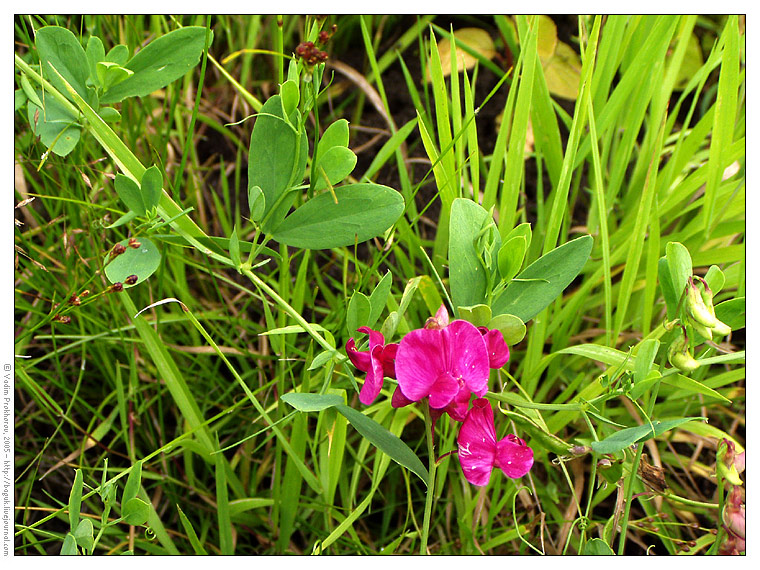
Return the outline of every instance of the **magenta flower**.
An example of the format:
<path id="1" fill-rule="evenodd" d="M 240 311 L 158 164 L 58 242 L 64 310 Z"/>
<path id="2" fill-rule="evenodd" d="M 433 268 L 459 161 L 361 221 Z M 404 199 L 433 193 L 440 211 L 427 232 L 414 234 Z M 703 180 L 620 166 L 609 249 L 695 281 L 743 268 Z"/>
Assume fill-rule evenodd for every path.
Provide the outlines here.
<path id="1" fill-rule="evenodd" d="M 400 390 L 405 398 L 412 401 L 419 401 L 428 396 L 431 408 L 438 409 L 446 408 L 460 393 L 463 389 L 481 396 L 488 390 L 489 361 L 486 343 L 477 328 L 469 322 L 456 320 L 441 329 L 417 329 L 410 332 L 400 342 L 396 359 L 396 373 Z"/>
<path id="2" fill-rule="evenodd" d="M 349 358 L 356 368 L 367 373 L 365 381 L 360 392 L 359 400 L 366 405 L 370 405 L 378 395 L 383 385 L 384 376 L 395 378 L 395 360 L 398 347 L 396 343 L 385 345 L 385 340 L 382 334 L 367 327 L 359 327 L 358 332 L 369 334 L 369 351 L 357 351 L 354 339 L 350 338 L 346 345 L 346 351 Z"/>
<path id="3" fill-rule="evenodd" d="M 486 327 L 478 327 L 486 342 L 489 359 L 489 367 L 493 369 L 500 369 L 509 360 L 510 352 L 502 334 L 499 330 L 493 329 L 489 329 Z"/>
<path id="4" fill-rule="evenodd" d="M 483 486 L 488 484 L 494 466 L 499 467 L 509 478 L 519 478 L 528 473 L 533 464 L 533 451 L 523 440 L 512 434 L 508 435 L 497 442 L 495 431 L 493 410 L 488 400 L 480 398 L 474 401 L 462 424 L 457 440 L 459 457 L 465 477 L 472 485 Z"/>

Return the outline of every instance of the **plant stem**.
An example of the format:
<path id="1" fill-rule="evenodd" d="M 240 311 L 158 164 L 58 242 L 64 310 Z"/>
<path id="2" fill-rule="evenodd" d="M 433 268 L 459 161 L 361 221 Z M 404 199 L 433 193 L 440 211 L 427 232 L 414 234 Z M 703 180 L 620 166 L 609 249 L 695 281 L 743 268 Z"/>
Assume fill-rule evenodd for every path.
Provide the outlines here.
<path id="1" fill-rule="evenodd" d="M 427 490 L 422 532 L 420 554 L 424 555 L 428 554 L 427 546 L 433 502 L 433 498 L 435 485 L 435 479 L 436 465 L 433 438 L 433 426 L 428 405 L 423 405 L 424 409 L 424 415 L 429 462 Z"/>
<path id="2" fill-rule="evenodd" d="M 618 550 L 618 555 L 623 555 L 624 551 L 627 527 L 630 514 L 631 503 L 633 492 L 633 488 L 636 478 L 640 459 L 643 452 L 644 443 L 643 441 L 638 444 L 637 451 L 632 463 L 625 495 L 625 506 L 624 515 L 621 523 L 621 527 Z M 650 395 L 650 399 L 648 403 L 647 419 L 651 424 L 651 418 L 661 382 L 661 380 L 654 385 Z"/>

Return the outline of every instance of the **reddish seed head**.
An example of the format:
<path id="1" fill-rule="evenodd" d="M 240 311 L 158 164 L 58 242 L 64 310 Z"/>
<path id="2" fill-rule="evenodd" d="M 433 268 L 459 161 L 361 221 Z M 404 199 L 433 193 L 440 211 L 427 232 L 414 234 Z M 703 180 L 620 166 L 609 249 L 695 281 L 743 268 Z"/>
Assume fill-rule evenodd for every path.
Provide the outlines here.
<path id="1" fill-rule="evenodd" d="M 123 291 L 123 284 L 120 282 L 116 282 L 109 288 L 109 292 L 119 292 Z"/>
<path id="2" fill-rule="evenodd" d="M 120 244 L 116 244 L 112 249 L 111 254 L 112 257 L 114 257 L 122 254 L 126 251 L 126 247 L 124 245 Z"/>
<path id="3" fill-rule="evenodd" d="M 329 38 L 330 37 L 328 32 L 326 31 L 321 31 L 318 36 L 318 40 L 320 44 L 325 44 L 328 42 Z"/>
<path id="4" fill-rule="evenodd" d="M 55 321 L 60 323 L 63 324 L 69 324 L 71 321 L 71 317 L 70 317 L 66 315 L 57 315 L 54 318 Z"/>
<path id="5" fill-rule="evenodd" d="M 135 275 L 130 275 L 125 279 L 124 283 L 128 285 L 134 285 L 137 281 L 139 276 Z"/>
<path id="6" fill-rule="evenodd" d="M 81 305 L 81 301 L 80 297 L 75 294 L 69 299 L 69 303 L 73 305 L 77 306 Z"/>
<path id="7" fill-rule="evenodd" d="M 133 238 L 129 238 L 128 245 L 130 247 L 136 249 L 140 247 L 141 243 L 136 240 L 136 239 L 132 237 Z"/>

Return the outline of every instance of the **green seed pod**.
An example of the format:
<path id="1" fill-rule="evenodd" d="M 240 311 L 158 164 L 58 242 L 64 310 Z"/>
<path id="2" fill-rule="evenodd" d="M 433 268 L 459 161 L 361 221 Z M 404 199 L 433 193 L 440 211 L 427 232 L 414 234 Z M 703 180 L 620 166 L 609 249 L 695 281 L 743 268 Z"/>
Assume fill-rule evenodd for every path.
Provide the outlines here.
<path id="1" fill-rule="evenodd" d="M 690 318 L 688 323 L 693 327 L 694 331 L 702 337 L 708 340 L 712 340 L 713 337 L 711 328 L 708 328 L 696 321 Z"/>
<path id="2" fill-rule="evenodd" d="M 683 373 L 688 374 L 696 370 L 700 365 L 693 357 L 688 350 L 688 342 L 685 336 L 674 341 L 670 346 L 668 350 L 668 359 L 671 365 L 679 369 Z"/>
<path id="3" fill-rule="evenodd" d="M 686 311 L 689 317 L 694 321 L 708 328 L 712 328 L 717 323 L 717 319 L 704 302 L 703 298 L 693 281 L 690 281 L 688 286 L 689 288 L 686 301 Z"/>

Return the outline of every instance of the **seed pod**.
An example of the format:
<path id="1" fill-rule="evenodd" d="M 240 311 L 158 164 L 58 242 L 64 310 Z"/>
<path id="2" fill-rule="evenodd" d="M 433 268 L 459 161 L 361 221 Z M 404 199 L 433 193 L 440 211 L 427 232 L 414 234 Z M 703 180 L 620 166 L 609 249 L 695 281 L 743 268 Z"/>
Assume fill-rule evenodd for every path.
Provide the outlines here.
<path id="1" fill-rule="evenodd" d="M 694 321 L 710 329 L 717 324 L 717 319 L 710 311 L 704 301 L 701 294 L 691 278 L 688 285 L 689 286 L 686 302 L 686 310 L 689 317 Z"/>
<path id="2" fill-rule="evenodd" d="M 111 251 L 111 257 L 115 257 L 122 254 L 126 251 L 126 247 L 124 245 L 117 243 L 118 244 L 114 245 Z"/>
<path id="3" fill-rule="evenodd" d="M 680 337 L 671 344 L 668 350 L 668 359 L 671 365 L 677 368 L 687 375 L 697 369 L 700 365 L 692 356 L 688 349 L 688 340 L 685 335 Z"/>
<path id="4" fill-rule="evenodd" d="M 133 237 L 130 237 L 128 241 L 128 246 L 134 249 L 138 249 L 141 245 L 142 244 Z"/>
<path id="5" fill-rule="evenodd" d="M 139 276 L 135 275 L 131 275 L 126 278 L 125 277 L 124 283 L 128 285 L 134 285 L 137 281 Z"/>
<path id="6" fill-rule="evenodd" d="M 109 287 L 108 292 L 119 292 L 123 291 L 123 285 L 121 282 L 117 282 L 115 283 Z"/>

